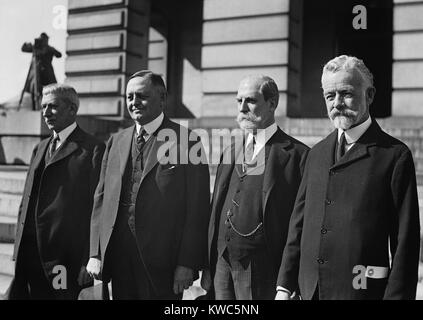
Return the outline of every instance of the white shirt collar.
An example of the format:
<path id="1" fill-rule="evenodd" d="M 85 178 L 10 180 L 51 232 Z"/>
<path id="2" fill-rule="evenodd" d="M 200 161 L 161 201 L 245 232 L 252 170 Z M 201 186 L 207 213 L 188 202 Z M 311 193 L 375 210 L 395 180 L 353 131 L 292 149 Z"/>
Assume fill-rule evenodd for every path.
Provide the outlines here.
<path id="1" fill-rule="evenodd" d="M 368 119 L 361 124 L 357 126 L 344 131 L 344 130 L 338 128 L 338 142 L 343 132 L 345 132 L 346 143 L 349 144 L 347 145 L 353 144 L 363 135 L 370 126 L 372 122 L 371 118 L 369 115 Z"/>
<path id="2" fill-rule="evenodd" d="M 139 134 L 141 130 L 141 126 L 146 131 L 145 140 L 148 140 L 151 135 L 152 134 L 160 127 L 163 121 L 164 117 L 163 111 L 160 115 L 150 122 L 142 126 L 138 123 L 137 122 L 135 123 L 137 132 L 137 134 Z"/>
<path id="3" fill-rule="evenodd" d="M 53 132 L 54 136 L 59 136 L 59 140 L 57 143 L 57 147 L 63 144 L 70 135 L 76 128 L 77 126 L 76 122 L 73 122 L 73 123 L 58 133 L 57 134 L 54 130 Z"/>
<path id="4" fill-rule="evenodd" d="M 255 138 L 255 144 L 253 158 L 258 154 L 265 145 L 270 138 L 275 134 L 277 130 L 277 126 L 276 123 L 271 124 L 271 125 L 264 129 L 258 129 Z M 253 138 L 253 133 L 249 132 L 247 137 L 246 144 L 247 146 Z"/>

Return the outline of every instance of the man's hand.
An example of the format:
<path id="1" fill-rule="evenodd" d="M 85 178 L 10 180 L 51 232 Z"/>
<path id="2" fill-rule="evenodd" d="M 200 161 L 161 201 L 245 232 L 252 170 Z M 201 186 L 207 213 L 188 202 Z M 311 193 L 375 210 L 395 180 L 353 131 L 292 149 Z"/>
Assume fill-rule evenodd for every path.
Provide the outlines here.
<path id="1" fill-rule="evenodd" d="M 86 266 L 81 266 L 81 268 L 78 277 L 77 281 L 79 285 L 79 286 L 83 286 L 91 282 L 92 281 L 92 277 L 90 275 L 87 271 L 85 267 Z"/>
<path id="2" fill-rule="evenodd" d="M 194 273 L 192 269 L 182 266 L 177 266 L 175 271 L 174 278 L 173 290 L 175 294 L 183 293 L 183 289 L 188 289 L 193 283 Z"/>
<path id="3" fill-rule="evenodd" d="M 282 291 L 277 291 L 277 293 L 275 297 L 275 300 L 290 300 L 290 296 L 288 292 Z"/>
<path id="4" fill-rule="evenodd" d="M 208 292 L 211 288 L 212 285 L 211 274 L 209 269 L 204 269 L 202 272 L 201 282 L 201 286 L 204 290 Z"/>
<path id="5" fill-rule="evenodd" d="M 101 280 L 101 260 L 95 257 L 93 257 L 89 259 L 86 269 L 87 273 L 93 278 L 97 280 Z"/>

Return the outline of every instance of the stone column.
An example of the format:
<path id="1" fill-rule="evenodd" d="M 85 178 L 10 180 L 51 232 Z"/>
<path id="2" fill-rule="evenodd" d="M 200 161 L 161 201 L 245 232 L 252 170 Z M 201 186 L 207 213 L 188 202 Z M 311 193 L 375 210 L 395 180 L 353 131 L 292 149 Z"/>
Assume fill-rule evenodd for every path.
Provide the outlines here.
<path id="1" fill-rule="evenodd" d="M 410 117 L 423 116 L 423 18 L 423 0 L 394 0 L 394 28 L 393 51 L 393 81 L 392 116 L 405 116 Z"/>
<path id="2" fill-rule="evenodd" d="M 266 0 L 264 5 L 263 1 L 252 0 L 204 0 L 203 21 L 202 74 L 202 117 L 227 117 L 233 119 L 237 112 L 235 97 L 239 82 L 245 76 L 251 74 L 263 74 L 272 77 L 277 83 L 280 90 L 280 98 L 279 105 L 276 111 L 276 116 L 286 116 L 286 112 L 289 96 L 293 96 L 296 90 L 295 61 L 299 60 L 293 51 L 299 49 L 290 45 L 290 36 L 293 35 L 295 45 L 299 40 L 299 35 L 295 38 L 289 27 L 297 17 L 290 14 L 290 7 L 301 1 L 279 0 Z M 292 84 L 288 83 L 288 79 L 292 79 Z"/>
<path id="3" fill-rule="evenodd" d="M 124 97 L 127 77 L 136 71 L 147 68 L 148 62 L 148 45 L 150 18 L 150 0 L 69 0 L 68 34 L 66 51 L 68 56 L 65 64 L 66 82 L 75 87 L 80 95 L 80 106 L 79 115 L 100 116 L 112 117 L 116 119 L 123 119 L 127 114 Z"/>

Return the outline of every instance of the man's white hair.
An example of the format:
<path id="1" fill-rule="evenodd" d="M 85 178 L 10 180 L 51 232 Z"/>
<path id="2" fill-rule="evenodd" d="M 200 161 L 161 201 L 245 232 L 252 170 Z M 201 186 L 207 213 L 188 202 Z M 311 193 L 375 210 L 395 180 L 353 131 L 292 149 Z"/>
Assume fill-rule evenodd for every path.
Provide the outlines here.
<path id="1" fill-rule="evenodd" d="M 67 104 L 74 105 L 78 111 L 79 107 L 79 100 L 78 95 L 75 89 L 71 86 L 65 84 L 59 83 L 55 83 L 53 84 L 47 85 L 43 87 L 42 95 L 43 94 L 44 95 L 55 94 Z"/>
<path id="2" fill-rule="evenodd" d="M 332 72 L 334 73 L 341 70 L 351 70 L 355 69 L 360 72 L 363 78 L 367 83 L 369 87 L 374 87 L 374 79 L 373 75 L 363 62 L 363 60 L 357 58 L 357 57 L 345 55 L 340 56 L 336 57 L 328 62 L 326 64 L 323 68 L 322 78 L 325 72 Z"/>

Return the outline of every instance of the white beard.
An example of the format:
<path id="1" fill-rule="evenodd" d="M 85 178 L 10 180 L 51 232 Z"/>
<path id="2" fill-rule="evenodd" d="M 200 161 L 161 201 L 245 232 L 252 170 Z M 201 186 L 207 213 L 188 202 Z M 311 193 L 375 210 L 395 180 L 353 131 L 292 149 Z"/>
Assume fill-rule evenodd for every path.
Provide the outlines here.
<path id="1" fill-rule="evenodd" d="M 331 120 L 335 128 L 345 130 L 343 131 L 350 129 L 353 124 L 355 123 L 355 119 L 348 117 L 342 116 L 338 116 L 333 120 Z"/>

